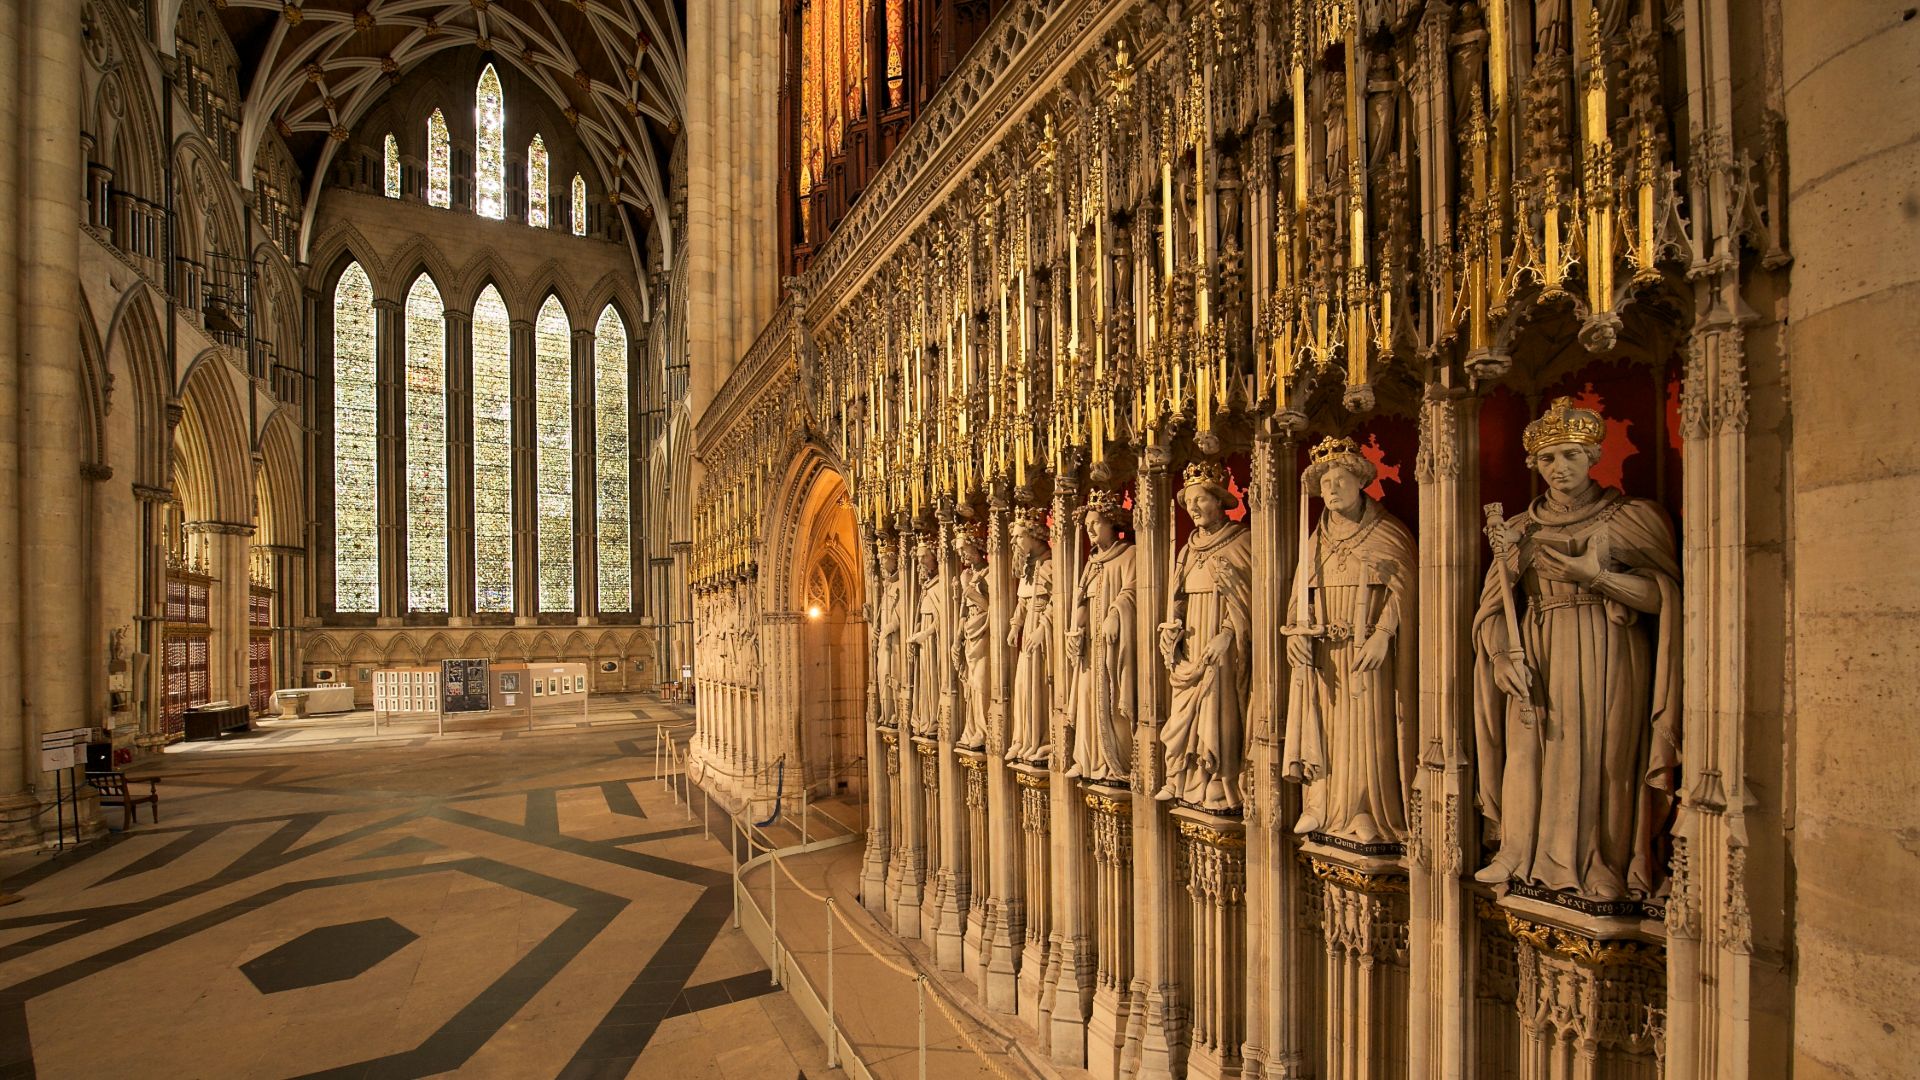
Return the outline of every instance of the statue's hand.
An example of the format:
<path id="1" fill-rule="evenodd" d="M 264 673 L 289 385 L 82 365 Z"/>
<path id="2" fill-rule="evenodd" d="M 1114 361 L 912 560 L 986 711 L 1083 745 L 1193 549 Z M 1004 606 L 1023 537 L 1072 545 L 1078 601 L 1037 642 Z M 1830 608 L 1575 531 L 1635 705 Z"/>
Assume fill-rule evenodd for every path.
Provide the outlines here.
<path id="1" fill-rule="evenodd" d="M 1375 631 L 1361 648 L 1360 653 L 1354 664 L 1354 670 L 1359 673 L 1371 673 L 1380 668 L 1385 661 L 1391 646 L 1391 634 Z M 1357 694 L 1360 688 L 1357 684 L 1354 689 Z"/>
<path id="2" fill-rule="evenodd" d="M 1579 585 L 1583 587 L 1590 586 L 1605 569 L 1602 549 L 1603 543 L 1597 542 L 1589 546 L 1580 556 L 1570 556 L 1550 548 L 1543 548 L 1536 552 L 1535 569 L 1546 577 Z"/>
<path id="3" fill-rule="evenodd" d="M 1223 631 L 1214 637 L 1210 643 L 1206 652 L 1206 659 L 1209 664 L 1217 664 L 1225 660 L 1231 651 L 1233 644 L 1233 635 L 1229 632 Z"/>
<path id="4" fill-rule="evenodd" d="M 1076 628 L 1069 631 L 1067 639 L 1067 658 L 1070 664 L 1076 667 L 1081 666 L 1084 658 L 1086 636 L 1084 630 Z"/>
<path id="5" fill-rule="evenodd" d="M 1109 615 L 1103 626 L 1103 635 L 1106 642 L 1113 643 L 1120 641 L 1122 630 L 1121 621 L 1115 616 Z"/>
<path id="6" fill-rule="evenodd" d="M 1527 702 L 1531 700 L 1531 673 L 1523 663 L 1517 663 L 1506 654 L 1498 654 L 1493 657 L 1495 683 L 1504 691 L 1520 701 Z"/>
<path id="7" fill-rule="evenodd" d="M 1177 620 L 1161 623 L 1158 628 L 1158 643 L 1163 658 L 1168 666 L 1172 666 L 1183 630 L 1183 624 Z"/>
<path id="8" fill-rule="evenodd" d="M 1294 668 L 1312 667 L 1314 657 L 1313 639 L 1303 634 L 1288 636 L 1286 648 L 1288 661 Z"/>

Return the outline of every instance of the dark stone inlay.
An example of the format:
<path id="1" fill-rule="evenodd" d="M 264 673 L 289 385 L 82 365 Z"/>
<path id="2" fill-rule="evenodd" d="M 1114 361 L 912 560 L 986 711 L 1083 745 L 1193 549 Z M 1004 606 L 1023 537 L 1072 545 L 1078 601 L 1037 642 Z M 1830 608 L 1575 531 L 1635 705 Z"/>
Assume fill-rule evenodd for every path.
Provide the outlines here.
<path id="1" fill-rule="evenodd" d="M 416 836 L 408 836 L 352 857 L 355 861 L 447 850 L 444 846 L 430 839 Z"/>
<path id="2" fill-rule="evenodd" d="M 360 976 L 417 939 L 418 935 L 390 918 L 381 918 L 316 928 L 240 965 L 240 969 L 263 995 L 347 980 Z"/>
<path id="3" fill-rule="evenodd" d="M 624 781 L 607 781 L 600 785 L 609 812 L 618 815 L 643 819 L 647 817 L 634 794 L 629 783 Z"/>

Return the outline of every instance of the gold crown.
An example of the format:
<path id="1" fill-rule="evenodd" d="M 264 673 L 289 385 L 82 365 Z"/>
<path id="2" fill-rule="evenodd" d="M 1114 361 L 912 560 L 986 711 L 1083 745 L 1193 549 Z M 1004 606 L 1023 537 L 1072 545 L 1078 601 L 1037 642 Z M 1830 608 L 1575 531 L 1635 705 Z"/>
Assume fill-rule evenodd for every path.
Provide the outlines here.
<path id="1" fill-rule="evenodd" d="M 1124 526 L 1129 523 L 1131 516 L 1129 511 L 1124 507 L 1122 498 L 1116 493 L 1104 490 L 1094 490 L 1082 511 L 1083 515 L 1098 515 L 1115 524 Z"/>
<path id="2" fill-rule="evenodd" d="M 1526 427 L 1523 433 L 1523 446 L 1530 455 L 1550 446 L 1565 444 L 1601 445 L 1605 435 L 1605 421 L 1597 411 L 1576 407 L 1571 397 L 1562 396 L 1553 400 L 1543 416 Z"/>
<path id="3" fill-rule="evenodd" d="M 1309 464 L 1303 475 L 1308 487 L 1317 487 L 1321 478 L 1331 468 L 1342 468 L 1358 477 L 1364 486 L 1373 483 L 1377 476 L 1377 468 L 1374 462 L 1363 454 L 1358 444 L 1349 437 L 1327 437 L 1311 449 Z"/>
<path id="4" fill-rule="evenodd" d="M 940 545 L 938 532 L 929 531 L 920 531 L 916 534 L 915 541 L 916 550 L 920 552 L 932 552 L 937 554 L 940 550 Z"/>
<path id="5" fill-rule="evenodd" d="M 1231 511 L 1239 505 L 1239 497 L 1233 492 L 1231 472 L 1224 463 L 1197 461 L 1188 465 L 1183 473 L 1182 491 L 1196 487 L 1208 488 L 1214 491 L 1220 502 L 1223 510 Z"/>
<path id="6" fill-rule="evenodd" d="M 979 523 L 957 522 L 954 526 L 952 543 L 955 550 L 970 545 L 984 552 L 987 549 L 983 527 Z"/>
<path id="7" fill-rule="evenodd" d="M 1365 460 L 1358 446 L 1350 437 L 1327 437 L 1311 449 L 1311 464 L 1318 464 L 1342 457 L 1353 457 Z"/>
<path id="8" fill-rule="evenodd" d="M 1030 534 L 1041 540 L 1049 540 L 1051 535 L 1047 523 L 1047 512 L 1042 507 L 1023 507 L 1014 512 L 1010 525 L 1010 532 L 1016 536 L 1025 533 Z"/>
<path id="9" fill-rule="evenodd" d="M 1183 473 L 1183 488 L 1195 486 L 1208 486 L 1215 487 L 1224 492 L 1230 490 L 1231 474 L 1223 463 L 1217 462 L 1196 461 L 1188 465 Z"/>

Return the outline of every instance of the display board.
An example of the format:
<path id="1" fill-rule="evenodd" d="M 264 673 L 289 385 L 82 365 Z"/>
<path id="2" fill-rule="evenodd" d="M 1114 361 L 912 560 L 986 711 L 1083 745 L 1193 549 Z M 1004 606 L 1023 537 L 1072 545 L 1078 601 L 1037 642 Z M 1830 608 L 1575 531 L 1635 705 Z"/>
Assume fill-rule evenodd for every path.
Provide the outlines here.
<path id="1" fill-rule="evenodd" d="M 490 709 L 490 661 L 486 659 L 449 659 L 441 662 L 442 710 L 447 713 L 484 712 Z"/>

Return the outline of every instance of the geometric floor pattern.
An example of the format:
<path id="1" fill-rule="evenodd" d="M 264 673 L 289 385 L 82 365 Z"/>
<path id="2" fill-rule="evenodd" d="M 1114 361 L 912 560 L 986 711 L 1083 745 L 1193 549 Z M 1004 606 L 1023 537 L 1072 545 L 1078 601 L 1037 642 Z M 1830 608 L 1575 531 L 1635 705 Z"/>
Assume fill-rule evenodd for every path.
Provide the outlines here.
<path id="1" fill-rule="evenodd" d="M 146 824 L 61 855 L 0 858 L 0 888 L 23 899 L 0 910 L 0 1077 L 485 1077 L 786 1079 L 824 1073 L 824 1048 L 731 921 L 725 826 L 707 836 L 656 782 L 653 726 L 686 722 L 684 709 L 649 704 L 573 726 L 503 738 L 413 740 L 290 750 L 223 745 L 219 753 L 166 756 L 129 772 L 159 777 L 165 825 Z"/>

